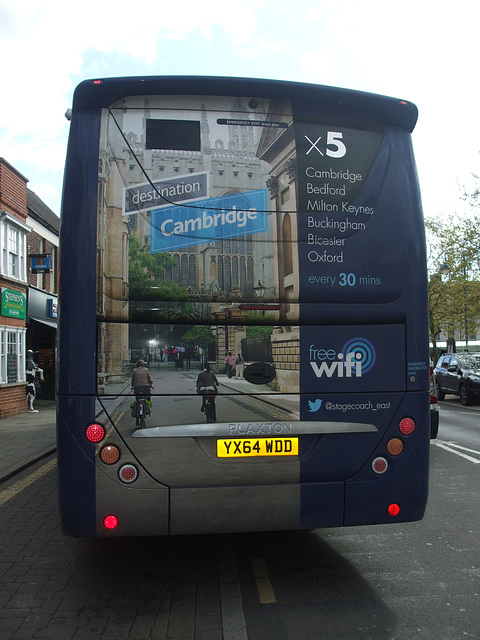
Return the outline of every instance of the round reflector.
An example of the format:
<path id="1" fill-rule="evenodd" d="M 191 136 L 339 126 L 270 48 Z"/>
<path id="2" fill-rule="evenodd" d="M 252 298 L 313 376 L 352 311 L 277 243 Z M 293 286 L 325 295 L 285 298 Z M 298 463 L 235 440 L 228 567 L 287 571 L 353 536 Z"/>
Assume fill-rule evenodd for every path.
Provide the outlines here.
<path id="1" fill-rule="evenodd" d="M 85 433 L 87 440 L 93 443 L 97 443 L 101 441 L 105 436 L 105 429 L 102 425 L 97 423 L 93 423 L 88 426 Z"/>
<path id="2" fill-rule="evenodd" d="M 133 483 L 137 479 L 138 475 L 138 470 L 134 465 L 130 464 L 125 464 L 119 469 L 118 474 L 120 480 L 124 483 L 128 484 Z"/>
<path id="3" fill-rule="evenodd" d="M 397 516 L 399 514 L 400 510 L 400 508 L 398 504 L 392 503 L 394 504 L 389 505 L 388 510 L 389 515 L 393 516 Z"/>
<path id="4" fill-rule="evenodd" d="M 412 434 L 416 427 L 415 422 L 412 418 L 407 417 L 402 419 L 399 424 L 399 428 L 400 432 L 404 435 L 408 435 Z"/>
<path id="5" fill-rule="evenodd" d="M 385 473 L 388 467 L 388 463 L 386 459 L 382 457 L 378 457 L 373 460 L 372 464 L 372 468 L 375 473 L 380 474 L 381 474 Z"/>
<path id="6" fill-rule="evenodd" d="M 104 463 L 109 465 L 114 464 L 119 460 L 120 456 L 120 451 L 117 446 L 111 445 L 107 445 L 102 448 L 99 455 L 100 458 Z"/>
<path id="7" fill-rule="evenodd" d="M 112 529 L 116 528 L 118 524 L 118 520 L 116 516 L 112 515 L 108 515 L 104 520 L 104 526 L 108 529 Z"/>
<path id="8" fill-rule="evenodd" d="M 387 446 L 387 450 L 392 456 L 396 456 L 400 455 L 403 451 L 404 447 L 402 440 L 398 438 L 393 438 L 388 441 Z"/>

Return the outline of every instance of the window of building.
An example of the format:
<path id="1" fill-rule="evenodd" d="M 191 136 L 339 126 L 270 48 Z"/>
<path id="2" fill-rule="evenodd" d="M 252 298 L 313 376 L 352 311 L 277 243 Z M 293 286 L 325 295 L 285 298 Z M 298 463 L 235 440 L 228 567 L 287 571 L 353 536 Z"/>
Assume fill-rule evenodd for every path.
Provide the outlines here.
<path id="1" fill-rule="evenodd" d="M 184 253 L 182 254 L 170 254 L 175 259 L 176 263 L 172 268 L 166 268 L 164 271 L 164 280 L 168 282 L 172 280 L 184 288 L 190 287 L 195 290 L 196 286 L 197 260 L 195 253 Z"/>
<path id="2" fill-rule="evenodd" d="M 0 274 L 9 277 L 26 282 L 27 267 L 26 262 L 26 237 L 30 229 L 8 214 L 4 214 L 0 220 L 1 228 L 0 240 L 2 257 L 0 265 Z"/>
<path id="3" fill-rule="evenodd" d="M 216 241 L 218 252 L 217 262 L 218 268 L 218 284 L 221 289 L 228 293 L 234 287 L 239 287 L 244 296 L 253 296 L 253 245 L 250 237 L 245 237 L 241 236 L 236 238 L 220 240 Z"/>
<path id="4" fill-rule="evenodd" d="M 8 275 L 15 277 L 18 277 L 19 257 L 19 246 L 18 229 L 10 227 L 8 229 Z"/>
<path id="5" fill-rule="evenodd" d="M 0 383 L 4 384 L 9 383 L 22 382 L 26 380 L 26 375 L 25 371 L 26 363 L 25 337 L 26 333 L 26 328 L 21 328 L 4 326 L 0 326 Z"/>

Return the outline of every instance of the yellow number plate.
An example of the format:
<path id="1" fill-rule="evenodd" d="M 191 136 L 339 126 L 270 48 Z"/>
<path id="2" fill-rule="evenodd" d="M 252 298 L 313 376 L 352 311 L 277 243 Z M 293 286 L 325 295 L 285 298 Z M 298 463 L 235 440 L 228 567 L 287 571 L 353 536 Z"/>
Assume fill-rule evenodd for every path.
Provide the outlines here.
<path id="1" fill-rule="evenodd" d="M 298 455 L 298 438 L 260 438 L 256 439 L 217 439 L 217 457 L 233 458 L 242 457 L 271 456 L 294 456 Z"/>

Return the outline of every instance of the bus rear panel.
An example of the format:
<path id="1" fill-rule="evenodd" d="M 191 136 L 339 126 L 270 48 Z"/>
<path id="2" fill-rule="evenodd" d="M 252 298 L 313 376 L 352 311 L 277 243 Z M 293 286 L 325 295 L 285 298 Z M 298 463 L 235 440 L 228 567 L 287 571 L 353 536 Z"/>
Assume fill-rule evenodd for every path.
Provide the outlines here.
<path id="1" fill-rule="evenodd" d="M 416 106 L 406 101 L 335 88 L 274 81 L 224 78 L 108 78 L 81 83 L 75 92 L 65 174 L 61 232 L 62 249 L 57 432 L 61 516 L 64 533 L 76 536 L 137 536 L 298 529 L 412 521 L 423 518 L 428 493 L 429 405 L 427 303 L 424 227 L 411 139 L 417 116 Z M 153 385 L 144 429 L 136 425 L 132 372 L 144 363 Z M 208 367 L 218 382 L 215 423 L 206 423 L 196 379 Z"/>

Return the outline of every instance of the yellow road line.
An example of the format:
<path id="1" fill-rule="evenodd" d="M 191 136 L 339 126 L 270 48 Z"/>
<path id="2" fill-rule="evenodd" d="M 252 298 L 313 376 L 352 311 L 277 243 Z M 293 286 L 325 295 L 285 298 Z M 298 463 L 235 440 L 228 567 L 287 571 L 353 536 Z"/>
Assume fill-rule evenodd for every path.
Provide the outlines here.
<path id="1" fill-rule="evenodd" d="M 112 421 L 114 424 L 118 424 L 122 418 L 125 413 L 125 410 L 123 410 L 119 412 L 117 410 L 115 413 L 112 417 Z"/>
<path id="2" fill-rule="evenodd" d="M 253 570 L 261 603 L 264 604 L 276 603 L 276 600 L 265 563 L 263 559 L 252 559 Z"/>
<path id="3" fill-rule="evenodd" d="M 53 469 L 56 465 L 56 459 L 53 459 L 36 470 L 24 478 L 16 482 L 6 489 L 0 492 L 0 507 L 4 504 L 15 497 L 25 489 L 27 488 L 37 480 Z"/>

